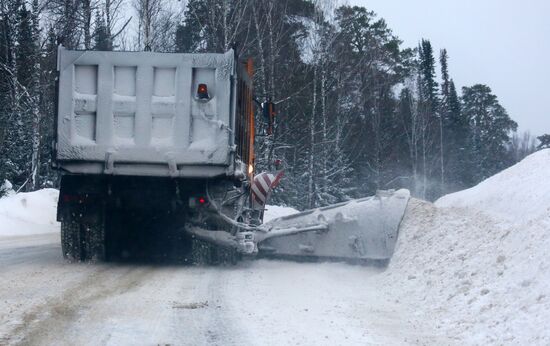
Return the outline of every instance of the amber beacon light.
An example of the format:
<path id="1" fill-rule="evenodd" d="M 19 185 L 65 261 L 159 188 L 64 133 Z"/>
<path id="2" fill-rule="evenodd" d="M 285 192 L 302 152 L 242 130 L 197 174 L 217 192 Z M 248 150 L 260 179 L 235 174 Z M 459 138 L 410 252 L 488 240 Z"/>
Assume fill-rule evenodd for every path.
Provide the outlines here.
<path id="1" fill-rule="evenodd" d="M 197 93 L 197 97 L 200 99 L 209 99 L 208 88 L 206 84 L 199 84 L 198 87 Z"/>

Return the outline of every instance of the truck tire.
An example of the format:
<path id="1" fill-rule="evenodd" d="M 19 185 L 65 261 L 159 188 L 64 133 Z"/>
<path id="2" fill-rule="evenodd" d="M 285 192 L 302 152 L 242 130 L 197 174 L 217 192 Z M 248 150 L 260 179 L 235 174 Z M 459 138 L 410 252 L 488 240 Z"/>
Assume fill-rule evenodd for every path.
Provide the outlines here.
<path id="1" fill-rule="evenodd" d="M 65 216 L 61 223 L 61 245 L 63 257 L 68 260 L 80 260 L 81 256 L 80 241 L 78 237 L 80 233 L 80 227 L 79 223 L 75 222 L 70 216 Z"/>
<path id="2" fill-rule="evenodd" d="M 191 241 L 192 242 L 191 251 L 191 260 L 194 265 L 208 265 L 212 263 L 212 257 L 213 247 L 210 243 L 197 239 L 193 237 Z"/>
<path id="3" fill-rule="evenodd" d="M 236 265 L 239 260 L 241 256 L 237 251 L 236 249 L 230 248 L 224 248 L 216 247 L 214 250 L 214 264 L 223 265 Z"/>
<path id="4" fill-rule="evenodd" d="M 88 261 L 103 261 L 106 259 L 105 240 L 105 224 L 103 208 L 91 208 L 80 212 L 75 210 L 67 213 L 64 217 L 61 223 L 61 241 L 63 257 L 71 261 L 85 262 Z"/>
<path id="5" fill-rule="evenodd" d="M 220 247 L 204 241 L 194 238 L 192 240 L 192 250 L 191 257 L 193 264 L 198 265 L 236 265 L 241 256 L 236 249 Z"/>

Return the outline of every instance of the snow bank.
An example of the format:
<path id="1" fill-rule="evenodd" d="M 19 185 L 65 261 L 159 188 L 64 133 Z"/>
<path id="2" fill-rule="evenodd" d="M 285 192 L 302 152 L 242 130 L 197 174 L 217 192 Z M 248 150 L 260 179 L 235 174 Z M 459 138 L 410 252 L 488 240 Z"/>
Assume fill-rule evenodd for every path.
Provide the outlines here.
<path id="1" fill-rule="evenodd" d="M 436 201 L 436 205 L 440 207 L 467 207 L 482 210 L 498 217 L 502 217 L 516 221 L 527 221 L 550 214 L 550 148 L 532 154 L 517 164 L 489 178 L 472 188 L 445 196 Z"/>
<path id="2" fill-rule="evenodd" d="M 0 199 L 0 236 L 13 236 L 57 232 L 59 229 L 59 225 L 56 221 L 56 211 L 58 194 L 58 190 L 52 189 L 45 189 L 28 193 L 11 194 Z"/>
<path id="3" fill-rule="evenodd" d="M 382 280 L 383 289 L 403 303 L 417 309 L 418 317 L 431 316 L 434 330 L 443 331 L 451 338 L 466 344 L 491 344 L 550 345 L 550 330 L 547 326 L 550 319 L 550 258 L 547 254 L 550 247 L 550 151 L 546 150 L 535 153 L 516 165 L 486 180 L 474 188 L 443 197 L 435 205 L 412 199 L 403 222 L 395 255 Z"/>
<path id="4" fill-rule="evenodd" d="M 264 214 L 264 222 L 267 222 L 273 219 L 285 216 L 294 214 L 299 212 L 299 211 L 295 209 L 290 207 L 286 207 L 271 205 L 267 205 Z"/>

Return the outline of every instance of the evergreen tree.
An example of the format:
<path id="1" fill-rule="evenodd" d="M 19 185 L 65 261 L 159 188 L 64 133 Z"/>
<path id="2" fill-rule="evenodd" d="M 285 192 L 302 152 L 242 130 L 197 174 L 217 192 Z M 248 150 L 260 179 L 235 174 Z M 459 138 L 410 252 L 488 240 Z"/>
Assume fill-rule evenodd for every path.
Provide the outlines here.
<path id="1" fill-rule="evenodd" d="M 442 99 L 442 103 L 447 103 L 449 98 L 450 90 L 450 79 L 448 65 L 448 54 L 446 49 L 442 49 L 440 52 L 441 77 L 442 78 L 441 89 Z"/>
<path id="2" fill-rule="evenodd" d="M 56 98 L 56 77 L 57 36 L 54 28 L 50 26 L 47 32 L 43 53 L 40 62 L 42 72 L 41 75 L 41 99 L 40 108 L 43 115 L 40 125 L 41 140 L 40 165 L 41 187 L 53 187 L 58 185 L 59 175 L 58 171 L 52 169 L 52 146 L 54 138 L 54 120 L 57 115 L 55 102 Z"/>
<path id="3" fill-rule="evenodd" d="M 422 98 L 427 104 L 427 110 L 431 118 L 435 118 L 437 115 L 439 101 L 438 96 L 438 90 L 435 71 L 435 60 L 431 43 L 430 40 L 422 39 L 420 46 L 420 68 L 422 88 Z"/>
<path id="4" fill-rule="evenodd" d="M 538 150 L 550 148 L 550 134 L 545 134 L 538 137 L 537 138 L 539 141 L 540 142 L 538 146 L 537 147 Z"/>
<path id="5" fill-rule="evenodd" d="M 95 27 L 93 37 L 94 35 L 94 50 L 109 51 L 113 49 L 112 39 L 109 32 L 109 28 L 108 28 L 103 15 L 101 15 L 99 11 L 96 11 L 95 22 Z"/>
<path id="6" fill-rule="evenodd" d="M 175 51 L 181 53 L 195 53 L 205 50 L 206 42 L 204 38 L 209 27 L 204 26 L 201 22 L 205 22 L 207 17 L 208 10 L 203 1 L 195 0 L 189 0 L 184 13 L 184 20 L 177 25 L 175 37 Z"/>
<path id="7" fill-rule="evenodd" d="M 444 152 L 445 184 L 443 193 L 455 191 L 462 189 L 471 184 L 472 180 L 468 175 L 471 168 L 469 161 L 471 154 L 469 143 L 470 134 L 469 121 L 462 115 L 460 102 L 454 82 L 450 77 L 448 65 L 448 53 L 444 48 L 440 53 L 441 76 L 442 80 L 441 85 L 441 98 L 439 111 L 443 126 Z"/>
<path id="8" fill-rule="evenodd" d="M 510 163 L 507 153 L 507 146 L 510 141 L 510 132 L 516 130 L 517 125 L 509 116 L 504 108 L 499 103 L 497 98 L 488 86 L 480 84 L 469 87 L 463 87 L 463 113 L 469 120 L 471 128 L 471 138 L 473 166 L 473 173 L 474 181 L 478 182 L 487 178 L 507 167 Z"/>
<path id="9" fill-rule="evenodd" d="M 442 186 L 444 183 L 444 164 L 443 125 L 439 110 L 438 85 L 435 79 L 435 60 L 432 47 L 430 41 L 423 39 L 419 45 L 418 70 L 418 81 L 417 85 L 418 91 L 418 108 L 420 123 L 420 140 L 421 180 L 421 189 L 417 189 L 420 193 L 420 197 L 428 199 L 433 199 L 442 194 Z M 432 183 L 439 180 L 439 184 Z"/>
<path id="10" fill-rule="evenodd" d="M 472 147 L 471 139 L 472 137 L 470 123 L 467 115 L 462 110 L 461 103 L 453 80 L 451 78 L 450 82 L 448 108 L 448 138 L 447 140 L 450 144 L 447 155 L 448 161 L 447 171 L 449 175 L 448 191 L 457 191 L 472 186 L 475 182 L 473 175 Z"/>
<path id="11" fill-rule="evenodd" d="M 51 24 L 55 26 L 59 41 L 65 47 L 69 49 L 77 49 L 82 46 L 82 36 L 86 36 L 85 31 L 83 34 L 82 30 L 85 25 L 81 25 L 82 19 L 87 16 L 83 11 L 83 0 L 50 0 L 45 3 L 51 17 L 49 19 Z"/>
<path id="12" fill-rule="evenodd" d="M 344 133 L 346 133 L 344 151 L 350 159 L 355 176 L 354 178 L 358 183 L 356 196 L 369 194 L 386 186 L 387 182 L 395 179 L 395 172 L 402 170 L 403 163 L 395 155 L 396 141 L 400 134 L 396 130 L 396 101 L 393 96 L 392 88 L 403 79 L 404 63 L 404 55 L 399 47 L 400 42 L 393 34 L 383 19 L 376 18 L 376 14 L 361 7 L 342 6 L 336 10 L 336 20 L 340 31 L 338 43 L 338 57 L 342 63 L 335 65 L 335 69 L 342 70 L 343 82 L 340 87 L 347 95 L 341 99 L 345 104 L 339 109 L 347 110 L 348 118 Z"/>

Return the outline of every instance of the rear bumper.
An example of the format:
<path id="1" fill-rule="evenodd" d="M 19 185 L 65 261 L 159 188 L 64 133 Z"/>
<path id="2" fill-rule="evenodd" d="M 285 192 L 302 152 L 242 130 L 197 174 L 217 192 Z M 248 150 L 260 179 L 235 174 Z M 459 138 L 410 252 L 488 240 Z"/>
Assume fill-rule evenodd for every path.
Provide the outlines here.
<path id="1" fill-rule="evenodd" d="M 189 198 L 193 196 L 200 196 L 205 195 L 206 179 L 189 179 L 158 177 L 115 176 L 99 175 L 80 175 L 66 174 L 62 176 L 57 216 L 59 222 L 67 212 L 74 212 L 91 205 L 101 205 L 110 210 L 129 210 L 137 212 L 159 211 L 163 213 L 168 212 L 188 212 Z"/>
<path id="2" fill-rule="evenodd" d="M 233 165 L 229 166 L 225 165 L 171 165 L 165 164 L 117 163 L 107 168 L 105 163 L 99 162 L 58 161 L 57 167 L 71 173 L 76 174 L 110 175 L 117 176 L 154 177 L 189 178 L 209 178 L 225 176 L 234 176 L 235 174 Z"/>

